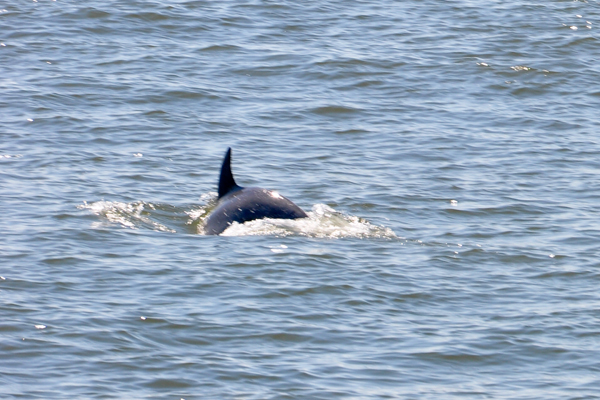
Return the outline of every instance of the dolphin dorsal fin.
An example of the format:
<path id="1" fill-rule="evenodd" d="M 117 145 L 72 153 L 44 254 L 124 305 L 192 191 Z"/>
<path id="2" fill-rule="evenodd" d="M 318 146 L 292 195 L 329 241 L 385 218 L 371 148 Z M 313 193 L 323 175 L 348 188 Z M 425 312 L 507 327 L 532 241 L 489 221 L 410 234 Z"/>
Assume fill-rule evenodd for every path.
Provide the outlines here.
<path id="1" fill-rule="evenodd" d="M 218 189 L 218 197 L 219 199 L 226 195 L 230 192 L 236 190 L 241 189 L 241 187 L 237 185 L 234 179 L 231 169 L 231 148 L 228 148 L 222 165 L 221 170 Z"/>

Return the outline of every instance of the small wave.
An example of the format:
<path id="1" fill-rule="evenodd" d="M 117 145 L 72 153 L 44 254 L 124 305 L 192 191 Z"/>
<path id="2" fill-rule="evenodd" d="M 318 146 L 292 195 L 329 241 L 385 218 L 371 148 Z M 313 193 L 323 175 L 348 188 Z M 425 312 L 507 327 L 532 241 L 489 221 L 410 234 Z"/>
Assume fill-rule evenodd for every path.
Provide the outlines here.
<path id="1" fill-rule="evenodd" d="M 344 114 L 357 113 L 363 110 L 356 108 L 348 106 L 338 105 L 328 105 L 330 106 L 325 106 L 314 108 L 310 111 L 316 114 L 323 115 L 331 115 Z"/>
<path id="2" fill-rule="evenodd" d="M 140 228 L 145 228 L 158 231 L 171 232 L 176 231 L 150 218 L 150 210 L 157 210 L 153 204 L 140 201 L 130 203 L 106 201 L 98 201 L 90 203 L 85 202 L 77 207 L 80 209 L 88 209 L 95 214 L 104 218 L 106 222 L 119 224 L 124 227 L 133 229 Z M 100 227 L 104 224 L 100 222 L 95 227 Z"/>

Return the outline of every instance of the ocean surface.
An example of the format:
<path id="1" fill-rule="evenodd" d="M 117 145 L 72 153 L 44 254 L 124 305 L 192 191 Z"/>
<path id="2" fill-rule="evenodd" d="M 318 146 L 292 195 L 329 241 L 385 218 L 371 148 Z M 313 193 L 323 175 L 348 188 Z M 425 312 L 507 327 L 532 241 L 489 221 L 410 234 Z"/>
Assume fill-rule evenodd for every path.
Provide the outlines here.
<path id="1" fill-rule="evenodd" d="M 120 1 L 26 0 L 0 3 L 0 399 L 600 399 L 600 1 L 440 1 Z M 219 236 L 203 235 L 203 222 L 215 203 L 220 166 L 227 147 L 233 148 L 233 170 L 239 185 L 274 189 L 308 211 L 308 220 L 262 220 L 234 225 Z"/>

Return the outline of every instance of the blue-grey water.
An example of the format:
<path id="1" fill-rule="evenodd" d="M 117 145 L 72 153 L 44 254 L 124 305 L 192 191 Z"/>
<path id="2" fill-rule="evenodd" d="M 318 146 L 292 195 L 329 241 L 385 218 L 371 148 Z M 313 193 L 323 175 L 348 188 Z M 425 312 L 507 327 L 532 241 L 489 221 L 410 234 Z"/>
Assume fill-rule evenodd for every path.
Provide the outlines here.
<path id="1" fill-rule="evenodd" d="M 510 1 L 340 1 L 284 2 L 252 0 L 103 1 L 36 0 L 0 3 L 0 399 L 600 399 L 600 42 L 600 2 L 590 0 L 529 3 Z M 233 169 L 239 184 L 277 190 L 308 212 L 311 218 L 297 221 L 259 221 L 230 227 L 222 236 L 203 236 L 202 222 L 215 202 L 220 163 L 227 147 L 233 147 Z"/>

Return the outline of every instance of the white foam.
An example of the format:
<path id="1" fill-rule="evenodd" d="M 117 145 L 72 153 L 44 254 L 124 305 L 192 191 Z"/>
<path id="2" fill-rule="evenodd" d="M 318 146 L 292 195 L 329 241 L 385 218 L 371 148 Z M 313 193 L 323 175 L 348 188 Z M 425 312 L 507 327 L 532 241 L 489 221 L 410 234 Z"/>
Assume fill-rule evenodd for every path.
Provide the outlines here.
<path id="1" fill-rule="evenodd" d="M 105 218 L 109 222 L 119 224 L 124 227 L 135 229 L 141 226 L 148 226 L 152 229 L 159 231 L 171 232 L 175 231 L 153 220 L 142 214 L 146 206 L 151 210 L 155 208 L 152 204 L 146 203 L 141 201 L 128 203 L 120 202 L 100 201 L 90 203 L 84 202 L 84 204 L 77 207 L 80 209 L 88 209 L 95 214 Z"/>
<path id="2" fill-rule="evenodd" d="M 396 238 L 395 234 L 390 228 L 374 225 L 363 219 L 356 216 L 343 214 L 324 204 L 316 204 L 308 214 L 308 218 L 294 220 L 280 219 L 263 219 L 251 221 L 242 224 L 234 223 L 220 235 L 225 236 L 245 236 L 268 235 L 282 236 L 297 235 L 324 238 L 343 238 L 347 237 L 366 238 Z M 281 249 L 272 249 L 273 252 L 280 252 Z"/>
<path id="3" fill-rule="evenodd" d="M 218 195 L 216 192 L 209 192 L 201 195 L 200 200 L 204 203 L 204 205 L 185 212 L 190 218 L 186 224 L 190 225 L 198 221 L 200 221 L 198 228 L 199 233 L 202 233 L 202 227 L 204 219 L 208 216 L 210 210 L 216 206 Z"/>

